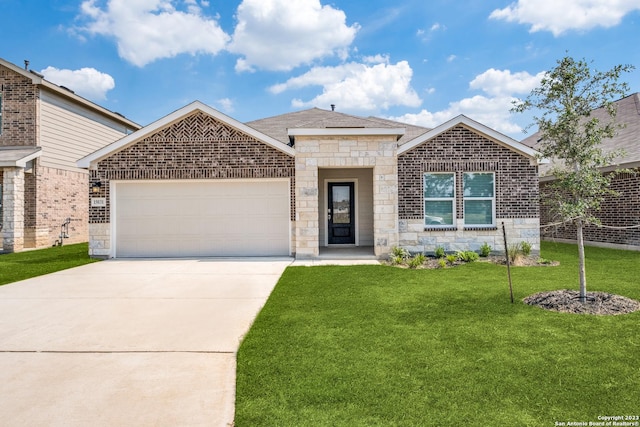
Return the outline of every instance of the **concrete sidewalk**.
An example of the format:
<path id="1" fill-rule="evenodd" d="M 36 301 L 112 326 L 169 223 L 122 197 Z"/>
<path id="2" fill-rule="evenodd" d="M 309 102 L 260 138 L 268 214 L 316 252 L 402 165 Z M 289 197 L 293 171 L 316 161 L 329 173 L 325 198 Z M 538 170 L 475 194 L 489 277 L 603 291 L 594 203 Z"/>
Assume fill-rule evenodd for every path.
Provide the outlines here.
<path id="1" fill-rule="evenodd" d="M 235 356 L 239 343 L 268 297 L 284 269 L 291 264 L 292 258 L 237 259 L 108 260 L 0 287 L 0 394 L 2 398 L 0 417 L 3 426 L 129 426 L 226 426 L 232 422 L 235 396 Z"/>

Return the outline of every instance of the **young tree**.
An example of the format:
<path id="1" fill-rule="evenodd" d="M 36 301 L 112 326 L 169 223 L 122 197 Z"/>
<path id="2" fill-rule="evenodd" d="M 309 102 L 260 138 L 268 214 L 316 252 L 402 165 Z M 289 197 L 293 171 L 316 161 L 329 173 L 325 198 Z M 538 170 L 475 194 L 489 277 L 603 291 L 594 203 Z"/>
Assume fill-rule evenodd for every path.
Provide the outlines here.
<path id="1" fill-rule="evenodd" d="M 604 153 L 600 146 L 602 140 L 613 137 L 623 125 L 615 121 L 616 111 L 614 101 L 625 96 L 629 89 L 627 84 L 619 82 L 621 74 L 635 69 L 630 65 L 618 65 L 606 72 L 591 70 L 590 64 L 583 60 L 577 61 L 567 56 L 557 61 L 557 66 L 545 74 L 538 88 L 534 89 L 525 100 L 516 102 L 512 111 L 517 112 L 533 111 L 535 115 L 533 120 L 539 131 L 540 152 L 543 157 L 555 160 L 551 173 L 555 176 L 553 194 L 548 200 L 555 214 L 564 221 L 571 221 L 576 225 L 579 257 L 580 301 L 586 302 L 586 281 L 583 228 L 587 224 L 600 224 L 596 214 L 605 196 L 614 193 L 609 187 L 613 174 L 604 174 L 598 169 L 609 164 L 619 153 Z M 608 119 L 602 121 L 591 115 L 592 111 L 599 108 L 605 109 Z"/>

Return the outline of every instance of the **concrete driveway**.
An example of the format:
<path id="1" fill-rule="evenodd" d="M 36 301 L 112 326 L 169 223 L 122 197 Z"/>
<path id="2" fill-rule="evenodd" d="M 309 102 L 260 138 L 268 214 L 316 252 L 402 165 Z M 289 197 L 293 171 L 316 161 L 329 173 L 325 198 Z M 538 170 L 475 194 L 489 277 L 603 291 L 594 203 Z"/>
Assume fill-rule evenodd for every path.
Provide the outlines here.
<path id="1" fill-rule="evenodd" d="M 263 306 L 284 269 L 292 263 L 291 259 L 256 258 L 250 259 L 108 260 L 0 287 L 0 419 L 3 426 L 225 426 L 233 422 L 235 392 L 235 357 L 240 341 Z"/>

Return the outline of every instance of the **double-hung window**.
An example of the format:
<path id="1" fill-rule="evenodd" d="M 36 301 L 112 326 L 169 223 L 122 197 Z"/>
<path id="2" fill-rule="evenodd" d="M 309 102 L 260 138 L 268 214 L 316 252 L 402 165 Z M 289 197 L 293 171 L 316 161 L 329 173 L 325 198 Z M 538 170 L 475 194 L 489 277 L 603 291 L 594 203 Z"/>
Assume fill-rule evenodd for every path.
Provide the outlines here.
<path id="1" fill-rule="evenodd" d="M 491 227 L 495 226 L 495 185 L 494 173 L 464 173 L 464 220 L 465 226 L 474 227 Z"/>
<path id="2" fill-rule="evenodd" d="M 425 226 L 432 227 L 453 227 L 455 219 L 455 173 L 424 173 L 424 204 Z"/>

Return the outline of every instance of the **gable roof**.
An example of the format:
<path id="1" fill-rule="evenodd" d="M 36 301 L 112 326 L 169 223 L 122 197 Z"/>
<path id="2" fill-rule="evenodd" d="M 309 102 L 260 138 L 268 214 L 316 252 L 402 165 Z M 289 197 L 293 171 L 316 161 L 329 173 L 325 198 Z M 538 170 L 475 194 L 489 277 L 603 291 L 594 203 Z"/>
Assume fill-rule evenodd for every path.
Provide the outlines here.
<path id="1" fill-rule="evenodd" d="M 624 124 L 624 128 L 618 130 L 618 134 L 614 137 L 602 141 L 601 147 L 606 154 L 618 150 L 624 150 L 624 155 L 613 159 L 612 165 L 629 165 L 635 163 L 640 163 L 640 93 L 637 92 L 626 97 L 614 102 L 617 112 L 615 120 L 617 123 Z M 540 132 L 538 131 L 523 140 L 522 143 L 533 148 L 540 147 Z M 592 111 L 592 116 L 604 121 L 610 119 L 604 107 Z"/>
<path id="2" fill-rule="evenodd" d="M 72 101 L 86 108 L 105 116 L 134 130 L 141 129 L 140 125 L 132 121 L 119 113 L 111 111 L 80 96 L 75 94 L 74 92 L 67 88 L 57 85 L 46 80 L 44 76 L 32 70 L 27 70 L 17 66 L 10 62 L 0 58 L 0 65 L 28 79 L 34 84 Z"/>
<path id="3" fill-rule="evenodd" d="M 459 115 L 419 136 L 415 138 L 411 141 L 398 148 L 398 155 L 402 154 L 443 133 L 459 125 L 461 125 L 477 133 L 481 134 L 497 143 L 522 155 L 543 164 L 544 161 L 538 161 L 538 153 L 534 149 L 488 127 L 463 115 Z"/>
<path id="4" fill-rule="evenodd" d="M 199 101 L 194 101 L 145 127 L 88 155 L 77 162 L 78 167 L 83 168 L 92 168 L 97 163 L 107 157 L 134 144 L 139 141 L 153 134 L 157 131 L 170 125 L 198 111 L 200 111 L 268 145 L 289 155 L 294 156 L 295 152 L 291 147 L 238 121 Z"/>

